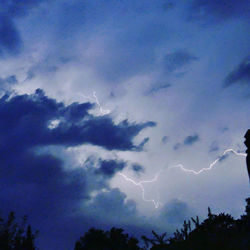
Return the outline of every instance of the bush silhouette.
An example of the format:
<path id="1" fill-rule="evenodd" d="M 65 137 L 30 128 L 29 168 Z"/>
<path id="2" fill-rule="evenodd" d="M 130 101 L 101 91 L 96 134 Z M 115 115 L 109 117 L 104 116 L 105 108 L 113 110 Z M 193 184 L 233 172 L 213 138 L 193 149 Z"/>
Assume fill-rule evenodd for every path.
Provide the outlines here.
<path id="1" fill-rule="evenodd" d="M 25 216 L 22 221 L 23 222 L 19 225 L 16 221 L 15 214 L 11 211 L 6 221 L 3 220 L 5 219 L 0 218 L 0 249 L 3 250 L 35 250 L 36 248 L 34 244 L 34 241 L 37 234 L 37 232 L 33 233 L 30 225 L 27 226 L 27 217 Z"/>
<path id="2" fill-rule="evenodd" d="M 135 250 L 140 249 L 138 245 L 138 241 L 135 237 L 131 237 L 127 234 L 123 233 L 123 229 L 117 228 L 113 228 L 109 231 L 105 231 L 97 229 L 92 228 L 87 232 L 85 233 L 83 237 L 81 237 L 79 241 L 76 242 L 75 246 L 75 250 L 91 250 L 95 249 L 102 250 Z"/>
<path id="3" fill-rule="evenodd" d="M 146 249 L 148 249 L 149 243 L 153 246 L 149 249 L 155 250 L 164 249 L 174 249 L 197 250 L 220 250 L 224 249 L 233 250 L 250 250 L 250 197 L 245 201 L 247 201 L 246 211 L 246 215 L 242 215 L 240 219 L 236 220 L 229 214 L 221 213 L 218 215 L 212 214 L 210 208 L 208 208 L 208 217 L 200 224 L 198 216 L 196 219 L 192 218 L 188 221 L 184 221 L 182 229 L 176 230 L 173 236 L 166 240 L 164 240 L 165 234 L 161 235 L 157 235 L 153 230 L 154 239 L 150 239 L 144 236 L 142 238 L 146 245 Z M 192 229 L 191 221 L 192 221 L 194 227 L 193 231 Z"/>
<path id="4" fill-rule="evenodd" d="M 182 228 L 175 231 L 172 237 L 167 238 L 165 233 L 159 235 L 152 230 L 153 238 L 141 237 L 146 246 L 141 248 L 137 239 L 126 234 L 122 228 L 112 228 L 108 231 L 92 228 L 83 235 L 75 244 L 74 250 L 138 250 L 143 249 L 160 250 L 168 249 L 173 250 L 221 250 L 250 250 L 250 198 L 247 198 L 246 214 L 242 215 L 240 219 L 234 219 L 230 214 L 221 213 L 217 215 L 212 213 L 208 207 L 208 217 L 202 222 L 200 222 L 198 216 L 187 221 L 184 221 Z M 27 224 L 27 217 L 25 216 L 19 225 L 16 221 L 15 215 L 12 211 L 6 220 L 0 218 L 0 250 L 33 250 L 37 249 L 34 243 L 37 233 L 32 231 L 31 226 Z"/>

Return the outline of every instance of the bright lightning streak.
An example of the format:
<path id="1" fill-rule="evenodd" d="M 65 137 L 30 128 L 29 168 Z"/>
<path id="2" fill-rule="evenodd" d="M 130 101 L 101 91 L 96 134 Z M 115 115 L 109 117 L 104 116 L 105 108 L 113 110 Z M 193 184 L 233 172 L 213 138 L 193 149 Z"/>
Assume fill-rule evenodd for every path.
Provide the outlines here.
<path id="1" fill-rule="evenodd" d="M 78 94 L 80 95 L 84 97 L 84 98 L 96 103 L 98 107 L 101 114 L 104 115 L 108 114 L 112 111 L 111 110 L 105 109 L 103 109 L 99 101 L 95 91 L 93 91 L 93 97 L 86 96 L 82 94 Z"/>
<path id="2" fill-rule="evenodd" d="M 220 156 L 214 161 L 208 166 L 210 167 L 200 169 L 199 171 L 191 170 L 193 169 L 189 169 L 183 168 L 185 167 L 181 164 L 178 164 L 169 168 L 170 169 L 175 168 L 179 168 L 185 172 L 193 173 L 193 174 L 197 175 L 202 173 L 202 172 L 211 170 L 216 164 L 217 162 L 221 160 L 223 156 L 224 156 L 229 152 L 233 152 L 235 155 L 240 156 L 247 156 L 247 154 L 235 151 L 234 149 L 229 149 L 225 150 L 221 156 Z"/>
<path id="3" fill-rule="evenodd" d="M 186 169 L 182 164 L 178 164 L 174 166 L 172 166 L 168 169 L 176 168 L 180 168 L 182 171 L 190 173 L 197 175 L 202 173 L 202 172 L 211 170 L 227 153 L 231 152 L 238 156 L 242 156 L 246 157 L 248 155 L 245 153 L 238 152 L 233 149 L 229 148 L 230 149 L 226 149 L 221 156 L 220 156 L 209 165 L 209 167 L 205 168 L 200 169 L 202 170 L 197 171 L 190 169 Z M 145 190 L 143 184 L 144 183 L 152 183 L 157 181 L 160 173 L 163 171 L 159 171 L 152 180 L 143 180 L 139 182 L 134 181 L 134 180 L 128 177 L 125 174 L 121 173 L 117 173 L 120 175 L 127 181 L 130 182 L 136 186 L 140 187 L 142 191 L 142 199 L 147 202 L 152 202 L 154 205 L 156 209 L 162 204 L 160 202 L 155 200 L 156 199 L 146 199 L 145 196 Z"/>
<path id="4" fill-rule="evenodd" d="M 142 199 L 147 202 L 152 202 L 154 204 L 155 208 L 158 208 L 161 204 L 160 202 L 155 200 L 156 199 L 149 199 L 145 198 L 145 190 L 143 184 L 144 183 L 151 183 L 156 182 L 160 173 L 159 171 L 152 180 L 145 180 L 138 182 L 134 181 L 134 180 L 128 177 L 125 174 L 121 173 L 117 173 L 120 175 L 127 181 L 131 182 L 132 183 L 136 186 L 140 187 L 142 191 Z"/>
<path id="5" fill-rule="evenodd" d="M 98 106 L 101 113 L 103 115 L 109 114 L 111 111 L 107 109 L 108 110 L 102 109 L 102 107 L 96 95 L 96 93 L 94 90 L 93 95 L 94 99 L 95 97 L 95 101 Z"/>

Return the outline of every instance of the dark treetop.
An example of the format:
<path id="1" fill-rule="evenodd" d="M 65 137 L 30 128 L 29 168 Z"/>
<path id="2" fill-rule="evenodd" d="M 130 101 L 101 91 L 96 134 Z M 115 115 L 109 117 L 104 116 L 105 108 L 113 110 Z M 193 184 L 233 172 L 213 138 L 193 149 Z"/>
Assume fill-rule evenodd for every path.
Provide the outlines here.
<path id="1" fill-rule="evenodd" d="M 249 178 L 250 180 L 250 130 L 249 128 L 245 135 L 246 140 L 244 141 L 246 142 L 244 142 L 247 148 L 246 152 L 247 154 L 246 160 L 248 172 Z"/>

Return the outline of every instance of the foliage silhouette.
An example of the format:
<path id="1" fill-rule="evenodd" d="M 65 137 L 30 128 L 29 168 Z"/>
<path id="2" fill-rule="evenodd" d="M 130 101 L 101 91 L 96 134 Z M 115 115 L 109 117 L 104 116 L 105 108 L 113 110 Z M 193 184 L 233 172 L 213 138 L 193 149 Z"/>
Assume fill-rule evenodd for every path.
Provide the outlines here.
<path id="1" fill-rule="evenodd" d="M 93 249 L 104 250 L 137 250 L 141 249 L 162 250 L 166 249 L 175 250 L 212 250 L 246 250 L 250 249 L 250 197 L 247 200 L 246 214 L 240 217 L 242 218 L 236 220 L 230 214 L 221 213 L 217 215 L 212 213 L 210 208 L 208 208 L 208 217 L 202 222 L 200 222 L 198 216 L 187 221 L 184 221 L 183 226 L 181 229 L 175 231 L 172 237 L 166 238 L 166 233 L 159 235 L 154 231 L 152 230 L 153 238 L 149 238 L 145 236 L 141 237 L 145 245 L 142 249 L 138 244 L 138 240 L 123 233 L 123 229 L 117 228 L 113 228 L 109 231 L 105 231 L 93 228 L 88 231 L 75 244 L 75 250 L 89 250 Z"/>
<path id="2" fill-rule="evenodd" d="M 144 236 L 142 237 L 146 245 L 146 249 L 148 249 L 148 242 L 152 244 L 151 250 L 168 249 L 202 250 L 223 250 L 221 249 L 230 250 L 240 250 L 238 249 L 246 250 L 250 249 L 250 198 L 246 199 L 247 203 L 246 210 L 246 215 L 241 216 L 241 219 L 235 220 L 230 214 L 221 213 L 218 215 L 212 214 L 210 208 L 208 208 L 208 217 L 201 223 L 199 223 L 199 218 L 191 218 L 194 225 L 194 229 L 192 231 L 191 221 L 184 221 L 183 228 L 175 231 L 174 235 L 164 242 L 162 236 L 166 236 L 164 235 L 160 236 L 153 232 L 156 240 L 149 239 Z"/>
<path id="3" fill-rule="evenodd" d="M 27 226 L 27 216 L 24 216 L 20 225 L 16 222 L 16 220 L 14 212 L 10 212 L 10 213 L 6 221 L 3 220 L 5 219 L 0 218 L 0 249 L 3 250 L 35 250 L 36 248 L 34 244 L 34 242 L 38 232 L 33 233 L 30 225 Z"/>
<path id="4" fill-rule="evenodd" d="M 183 222 L 183 227 L 175 232 L 172 237 L 166 239 L 166 233 L 159 235 L 152 230 L 153 238 L 141 237 L 145 245 L 142 249 L 137 239 L 128 235 L 120 228 L 113 228 L 108 231 L 92 228 L 81 237 L 75 244 L 74 250 L 137 250 L 147 249 L 156 250 L 162 250 L 166 249 L 175 250 L 175 249 L 196 250 L 246 250 L 250 249 L 250 198 L 247 198 L 246 214 L 242 215 L 240 219 L 234 219 L 230 214 L 221 213 L 217 215 L 212 213 L 208 207 L 208 216 L 201 224 L 198 217 Z M 19 225 L 16 221 L 15 214 L 11 212 L 6 221 L 0 218 L 0 250 L 33 250 L 37 249 L 34 243 L 37 233 L 32 231 L 31 226 L 27 224 L 27 217 L 25 216 Z"/>
<path id="5" fill-rule="evenodd" d="M 141 237 L 145 245 L 142 249 L 137 239 L 126 234 L 122 228 L 112 228 L 108 231 L 92 228 L 81 237 L 75 244 L 74 250 L 140 250 L 144 249 L 159 250 L 169 249 L 170 250 L 227 250 L 250 250 L 250 197 L 246 199 L 247 204 L 246 209 L 246 214 L 242 215 L 240 219 L 234 219 L 230 214 L 221 213 L 217 215 L 212 213 L 208 206 L 208 217 L 201 223 L 198 216 L 187 221 L 185 220 L 181 229 L 175 231 L 172 237 L 166 238 L 166 233 L 159 235 L 152 230 L 153 238 Z M 31 226 L 27 224 L 27 216 L 23 217 L 21 224 L 17 224 L 14 212 L 11 211 L 6 221 L 0 217 L 0 250 L 33 250 L 37 249 L 34 242 L 38 232 L 33 232 Z M 245 136 L 245 144 L 247 147 L 247 157 L 246 161 L 249 175 L 250 178 L 250 130 L 248 130 Z"/>
<path id="6" fill-rule="evenodd" d="M 149 243 L 152 244 L 153 247 L 157 247 L 159 248 L 163 246 L 165 246 L 168 241 L 166 238 L 166 233 L 161 234 L 163 235 L 159 235 L 153 230 L 152 229 L 152 233 L 154 237 L 153 239 L 148 238 L 145 236 L 143 236 L 141 237 L 144 242 L 146 250 L 147 248 L 148 250 L 149 244 Z"/>
<path id="7" fill-rule="evenodd" d="M 246 152 L 247 154 L 246 161 L 249 178 L 249 182 L 250 180 L 250 130 L 249 128 L 245 135 L 244 138 L 245 136 L 245 142 L 244 142 L 247 148 Z"/>
<path id="8" fill-rule="evenodd" d="M 139 250 L 140 248 L 138 245 L 138 241 L 135 237 L 131 237 L 127 234 L 123 233 L 123 229 L 117 228 L 113 228 L 109 231 L 105 231 L 93 228 L 92 228 L 87 232 L 85 233 L 83 237 L 81 237 L 79 241 L 76 242 L 75 246 L 75 250 L 91 250 L 95 249 L 102 250 Z"/>

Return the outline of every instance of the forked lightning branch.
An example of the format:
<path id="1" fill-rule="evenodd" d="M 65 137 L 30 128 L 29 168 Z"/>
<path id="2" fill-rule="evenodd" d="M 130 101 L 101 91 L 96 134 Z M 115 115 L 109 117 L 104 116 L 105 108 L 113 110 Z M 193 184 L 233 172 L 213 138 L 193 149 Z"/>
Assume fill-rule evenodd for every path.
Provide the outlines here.
<path id="1" fill-rule="evenodd" d="M 175 168 L 179 168 L 182 171 L 196 175 L 202 174 L 203 172 L 212 170 L 219 161 L 223 159 L 229 152 L 231 152 L 237 156 L 241 156 L 245 157 L 248 155 L 247 154 L 240 152 L 238 152 L 233 149 L 229 148 L 230 149 L 226 149 L 221 156 L 220 156 L 210 164 L 209 165 L 208 167 L 204 168 L 201 169 L 197 171 L 195 170 L 185 168 L 182 164 L 179 164 L 172 166 L 169 167 L 168 170 Z M 133 179 L 129 177 L 122 173 L 117 173 L 121 176 L 127 181 L 131 183 L 136 186 L 140 187 L 140 188 L 142 191 L 142 199 L 146 202 L 152 202 L 155 208 L 158 208 L 161 204 L 160 202 L 155 199 L 147 199 L 145 193 L 145 189 L 143 185 L 145 183 L 150 183 L 157 182 L 159 175 L 161 171 L 159 171 L 152 180 L 143 180 L 139 182 L 134 181 Z"/>
<path id="2" fill-rule="evenodd" d="M 229 148 L 224 151 L 222 155 L 221 155 L 211 163 L 210 163 L 208 167 L 203 168 L 197 171 L 196 170 L 190 169 L 185 168 L 183 164 L 179 164 L 175 165 L 169 167 L 168 170 L 170 170 L 174 168 L 178 168 L 182 171 L 188 173 L 196 175 L 202 174 L 203 172 L 212 170 L 219 161 L 223 159 L 229 152 L 231 152 L 237 156 L 247 157 L 246 156 L 248 155 L 246 153 L 238 152 L 231 148 Z M 144 185 L 146 183 L 152 183 L 157 182 L 159 175 L 162 171 L 161 169 L 161 171 L 157 172 L 154 178 L 150 180 L 144 180 L 137 182 L 123 173 L 119 173 L 117 174 L 123 177 L 125 181 L 130 182 L 132 185 L 137 186 L 141 189 L 142 193 L 142 198 L 145 202 L 149 202 L 153 203 L 154 207 L 157 208 L 161 205 L 158 198 L 158 200 L 154 199 L 150 199 L 146 198 L 145 190 Z M 101 105 L 98 99 L 95 90 L 93 93 L 93 98 L 88 97 L 81 94 L 81 95 L 90 100 L 95 102 L 97 105 L 101 114 L 104 115 L 108 114 L 112 111 L 108 110 L 104 110 Z"/>

